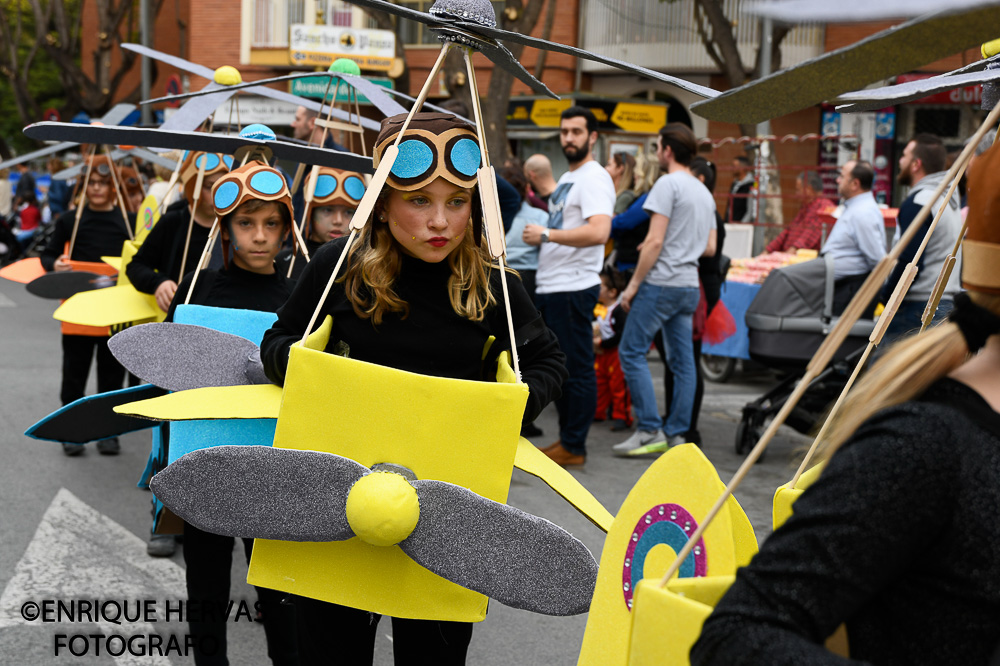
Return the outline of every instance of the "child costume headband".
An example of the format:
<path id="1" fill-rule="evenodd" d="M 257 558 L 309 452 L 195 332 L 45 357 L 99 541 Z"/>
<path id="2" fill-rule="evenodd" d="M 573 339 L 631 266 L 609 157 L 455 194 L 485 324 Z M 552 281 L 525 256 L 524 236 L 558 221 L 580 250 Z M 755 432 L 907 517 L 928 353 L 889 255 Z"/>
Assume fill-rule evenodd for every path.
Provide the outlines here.
<path id="1" fill-rule="evenodd" d="M 289 211 L 290 219 L 295 219 L 289 189 L 283 176 L 274 168 L 258 162 L 251 162 L 230 172 L 214 184 L 212 192 L 213 202 L 217 217 L 222 218 L 232 212 L 248 199 L 282 203 Z"/>
<path id="2" fill-rule="evenodd" d="M 233 156 L 216 153 L 210 153 L 199 151 L 185 151 L 180 172 L 180 177 L 184 187 L 184 196 L 190 204 L 194 202 L 194 190 L 196 183 L 198 170 L 204 165 L 205 177 L 220 172 L 227 173 L 233 166 Z"/>
<path id="3" fill-rule="evenodd" d="M 341 205 L 353 208 L 357 208 L 366 190 L 364 178 L 360 173 L 336 169 L 328 167 L 320 167 L 313 196 L 313 207 Z M 312 181 L 312 171 L 306 175 L 304 185 L 308 189 Z"/>
<path id="4" fill-rule="evenodd" d="M 414 115 L 399 146 L 399 153 L 387 181 L 391 187 L 404 191 L 416 190 L 441 177 L 453 184 L 465 188 L 473 188 L 477 181 L 477 171 L 481 165 L 481 155 L 477 135 L 471 126 L 450 114 L 423 112 Z M 385 149 L 394 142 L 406 118 L 406 113 L 384 119 L 374 148 L 373 163 L 376 168 Z"/>

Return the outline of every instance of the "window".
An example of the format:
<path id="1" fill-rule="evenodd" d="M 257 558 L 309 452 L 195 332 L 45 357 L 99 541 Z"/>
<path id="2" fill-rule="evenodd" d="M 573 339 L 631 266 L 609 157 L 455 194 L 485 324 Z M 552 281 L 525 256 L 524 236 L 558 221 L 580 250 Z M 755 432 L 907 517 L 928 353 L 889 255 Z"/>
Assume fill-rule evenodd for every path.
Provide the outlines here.
<path id="1" fill-rule="evenodd" d="M 254 5 L 252 42 L 251 48 L 288 48 L 289 25 L 304 22 L 304 0 L 255 0 Z"/>

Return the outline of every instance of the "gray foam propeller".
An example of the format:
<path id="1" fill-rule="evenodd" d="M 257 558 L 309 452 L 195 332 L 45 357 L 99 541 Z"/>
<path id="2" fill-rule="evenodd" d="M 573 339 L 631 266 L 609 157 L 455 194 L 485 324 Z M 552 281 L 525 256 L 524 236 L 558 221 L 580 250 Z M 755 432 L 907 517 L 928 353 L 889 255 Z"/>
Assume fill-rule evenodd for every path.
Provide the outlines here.
<path id="1" fill-rule="evenodd" d="M 442 577 L 515 608 L 553 615 L 572 615 L 588 611 L 599 567 L 585 545 L 557 525 L 508 505 L 497 503 L 456 485 L 435 480 L 413 480 L 421 511 L 415 529 L 397 545 L 414 561 Z M 158 498 L 179 517 L 204 530 L 222 535 L 300 541 L 341 541 L 356 536 L 346 518 L 347 498 L 353 485 L 371 471 L 352 460 L 327 453 L 254 446 L 219 446 L 188 453 L 154 477 L 149 485 Z"/>
<path id="2" fill-rule="evenodd" d="M 204 151 L 231 154 L 244 147 L 265 148 L 270 150 L 276 158 L 364 173 L 374 173 L 371 158 L 352 153 L 272 139 L 249 138 L 237 135 L 227 135 L 182 131 L 167 131 L 159 129 L 101 126 L 54 122 L 42 122 L 30 125 L 24 129 L 24 134 L 30 138 L 45 140 L 62 140 L 69 137 L 88 143 L 133 145 L 171 149 Z"/>
<path id="3" fill-rule="evenodd" d="M 1000 5 L 1000 0 L 948 0 L 947 4 L 938 0 L 880 0 L 876 3 L 869 0 L 839 0 L 835 3 L 824 0 L 771 0 L 764 2 L 757 2 L 745 7 L 744 11 L 788 23 L 809 22 L 813 21 L 840 23 L 865 22 L 914 17 L 939 10 L 945 4 L 953 9 L 969 9 L 988 6 Z"/>
<path id="4" fill-rule="evenodd" d="M 211 386 L 232 386 L 270 383 L 263 372 L 258 346 L 245 338 L 201 326 L 163 322 L 138 325 L 117 333 L 108 342 L 109 349 L 119 362 L 134 375 L 156 386 L 173 391 L 178 391 Z"/>
<path id="5" fill-rule="evenodd" d="M 507 41 L 590 60 L 673 85 L 703 97 L 714 97 L 718 95 L 718 91 L 658 72 L 581 49 L 497 28 L 495 11 L 489 0 L 436 0 L 427 13 L 381 0 L 346 0 L 352 4 L 365 8 L 385 12 L 425 24 L 443 41 L 455 41 L 480 51 L 498 66 L 507 70 L 538 93 L 556 97 L 547 87 L 524 69 L 510 51 L 500 41 Z"/>
<path id="6" fill-rule="evenodd" d="M 236 92 L 233 86 L 226 86 L 214 82 L 214 70 L 172 55 L 132 43 L 123 43 L 121 47 L 208 79 L 210 83 L 202 90 L 213 90 L 214 94 L 198 99 L 195 104 L 187 104 L 173 114 L 160 128 L 168 130 L 193 130 L 199 125 L 219 106 L 230 98 Z M 326 113 L 330 108 L 313 100 L 264 86 L 260 86 L 253 91 L 257 94 L 300 106 L 319 113 Z M 379 123 L 364 118 L 362 122 L 366 128 L 378 131 L 380 127 Z M 333 116 L 344 121 L 348 120 L 348 114 L 338 109 L 334 109 Z"/>
<path id="7" fill-rule="evenodd" d="M 915 70 L 926 64 L 995 38 L 997 30 L 997 10 L 993 7 L 962 9 L 947 7 L 932 14 L 924 15 L 870 36 L 856 43 L 824 54 L 728 91 L 713 99 L 700 101 L 691 105 L 691 110 L 709 120 L 736 123 L 756 123 L 800 110 L 903 72 Z"/>
<path id="8" fill-rule="evenodd" d="M 941 75 L 878 88 L 861 90 L 843 94 L 833 101 L 838 104 L 837 110 L 843 112 L 861 112 L 874 110 L 919 99 L 937 93 L 978 84 L 995 84 L 1000 78 L 1000 70 L 994 69 L 970 70 L 964 67 L 961 73 L 956 71 Z M 995 56 L 988 61 L 981 61 L 977 64 L 985 68 L 987 64 L 1000 62 L 1000 56 Z"/>

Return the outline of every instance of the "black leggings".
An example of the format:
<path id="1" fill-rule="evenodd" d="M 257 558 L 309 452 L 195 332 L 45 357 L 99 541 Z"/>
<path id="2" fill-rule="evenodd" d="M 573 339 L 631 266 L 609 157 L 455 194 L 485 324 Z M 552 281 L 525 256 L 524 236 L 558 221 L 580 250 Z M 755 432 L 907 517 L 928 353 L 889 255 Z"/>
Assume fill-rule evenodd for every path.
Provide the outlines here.
<path id="1" fill-rule="evenodd" d="M 183 552 L 186 566 L 186 579 L 190 614 L 192 609 L 198 611 L 189 618 L 189 632 L 196 645 L 194 657 L 197 666 L 227 666 L 229 662 L 227 657 L 226 618 L 230 596 L 231 567 L 234 544 L 234 538 L 209 533 L 185 523 Z M 263 620 L 268 654 L 274 666 L 296 666 L 302 662 L 299 657 L 295 624 L 295 607 L 291 602 L 281 603 L 289 594 L 267 588 L 255 587 Z M 253 539 L 243 539 L 244 552 L 249 563 Z M 229 621 L 238 614 L 238 606 L 234 604 Z"/>
<path id="2" fill-rule="evenodd" d="M 339 605 L 297 596 L 295 602 L 298 620 L 300 652 L 303 666 L 334 664 L 338 666 L 370 666 L 373 660 L 376 632 L 381 615 Z M 464 666 L 472 632 L 472 623 L 391 618 L 392 624 L 394 664 L 398 666 L 433 664 L 440 666 Z"/>
<path id="3" fill-rule="evenodd" d="M 108 350 L 108 336 L 88 336 L 63 334 L 62 339 L 63 361 L 62 381 L 60 397 L 64 406 L 84 396 L 88 377 L 96 348 L 97 364 L 97 391 L 101 393 L 121 389 L 124 382 L 125 370 Z"/>

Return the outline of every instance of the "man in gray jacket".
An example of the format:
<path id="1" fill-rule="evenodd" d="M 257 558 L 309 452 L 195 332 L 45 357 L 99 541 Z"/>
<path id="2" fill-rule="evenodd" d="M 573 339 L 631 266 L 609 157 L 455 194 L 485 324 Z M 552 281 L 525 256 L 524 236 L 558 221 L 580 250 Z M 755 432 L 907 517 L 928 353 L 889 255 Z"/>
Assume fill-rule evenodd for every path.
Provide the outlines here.
<path id="1" fill-rule="evenodd" d="M 922 229 L 904 249 L 896 266 L 883 288 L 883 302 L 887 302 L 906 265 L 912 261 L 923 239 L 926 230 L 943 204 L 945 209 L 938 224 L 917 264 L 918 273 L 886 332 L 885 341 L 891 341 L 920 328 L 922 316 L 943 264 L 953 249 L 962 227 L 959 198 L 956 192 L 949 201 L 943 203 L 943 195 L 933 204 L 931 212 Z M 946 148 L 940 138 L 932 134 L 920 133 L 908 142 L 899 160 L 898 183 L 912 188 L 900 206 L 893 244 L 897 244 L 924 205 L 931 200 L 934 192 L 946 175 L 945 167 L 947 156 Z M 955 267 L 934 318 L 935 323 L 945 318 L 952 307 L 952 297 L 958 292 L 960 271 Z"/>

